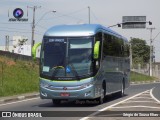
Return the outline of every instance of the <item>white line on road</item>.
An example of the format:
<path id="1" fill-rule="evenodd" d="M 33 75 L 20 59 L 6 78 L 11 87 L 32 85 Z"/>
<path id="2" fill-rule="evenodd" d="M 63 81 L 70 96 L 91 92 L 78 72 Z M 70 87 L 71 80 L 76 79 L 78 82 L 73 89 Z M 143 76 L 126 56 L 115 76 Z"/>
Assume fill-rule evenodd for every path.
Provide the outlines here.
<path id="1" fill-rule="evenodd" d="M 131 98 L 134 99 L 153 99 L 149 97 L 134 97 L 136 98 Z"/>
<path id="2" fill-rule="evenodd" d="M 133 96 L 119 102 L 106 107 L 95 112 L 91 114 L 86 117 L 81 118 L 80 120 L 86 120 L 90 118 L 91 117 L 92 117 L 97 114 L 101 112 L 102 111 L 104 111 L 113 107 L 127 101 L 136 97 L 140 95 L 149 91 L 151 90 L 146 90 L 146 91 L 139 93 Z"/>
<path id="3" fill-rule="evenodd" d="M 151 84 L 160 83 L 160 82 L 156 81 L 155 81 L 151 83 L 150 82 L 146 83 L 140 83 L 130 84 L 134 86 L 135 85 L 142 85 Z"/>
<path id="4" fill-rule="evenodd" d="M 148 106 L 126 106 L 122 107 L 111 107 L 114 108 L 118 109 L 129 108 L 147 108 L 160 109 L 160 107 L 156 107 Z"/>
<path id="5" fill-rule="evenodd" d="M 156 98 L 155 98 L 153 94 L 153 90 L 155 87 L 151 89 L 150 94 L 153 99 L 160 104 L 160 101 Z"/>
<path id="6" fill-rule="evenodd" d="M 4 104 L 0 104 L 0 106 L 3 106 L 13 104 L 22 102 L 29 101 L 41 98 L 39 97 L 35 98 L 29 99 L 19 101 L 8 103 Z"/>
<path id="7" fill-rule="evenodd" d="M 140 102 L 145 103 L 156 103 L 158 102 L 146 101 L 127 101 L 124 103 L 142 103 Z"/>

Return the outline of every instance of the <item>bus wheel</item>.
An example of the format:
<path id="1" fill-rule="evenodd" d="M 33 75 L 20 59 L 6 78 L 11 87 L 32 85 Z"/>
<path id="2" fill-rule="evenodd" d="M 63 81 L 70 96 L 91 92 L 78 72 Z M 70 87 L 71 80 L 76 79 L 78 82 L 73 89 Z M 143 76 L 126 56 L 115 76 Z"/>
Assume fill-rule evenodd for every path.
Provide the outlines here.
<path id="1" fill-rule="evenodd" d="M 121 98 L 122 96 L 123 98 L 124 94 L 125 84 L 124 79 L 121 86 L 121 90 L 119 94 Z"/>
<path id="2" fill-rule="evenodd" d="M 106 89 L 105 91 L 105 84 L 103 84 L 102 87 L 101 91 L 101 95 L 98 99 L 99 104 L 103 104 L 104 103 L 105 93 Z"/>
<path id="3" fill-rule="evenodd" d="M 52 99 L 53 104 L 55 105 L 59 105 L 61 102 L 61 100 L 56 99 Z"/>

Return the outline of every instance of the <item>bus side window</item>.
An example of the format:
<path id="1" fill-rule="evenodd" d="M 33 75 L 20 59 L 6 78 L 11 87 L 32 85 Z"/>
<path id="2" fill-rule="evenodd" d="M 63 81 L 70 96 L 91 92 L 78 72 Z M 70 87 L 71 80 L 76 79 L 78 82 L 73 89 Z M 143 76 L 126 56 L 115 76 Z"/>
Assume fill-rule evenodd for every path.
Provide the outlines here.
<path id="1" fill-rule="evenodd" d="M 107 34 L 104 34 L 103 48 L 103 57 L 108 56 L 112 56 L 113 55 L 112 50 L 113 52 L 113 45 L 112 47 L 113 41 L 112 40 L 112 36 Z"/>
<path id="2" fill-rule="evenodd" d="M 130 52 L 129 49 L 130 46 L 126 43 L 124 43 L 124 55 L 125 57 L 129 57 Z"/>

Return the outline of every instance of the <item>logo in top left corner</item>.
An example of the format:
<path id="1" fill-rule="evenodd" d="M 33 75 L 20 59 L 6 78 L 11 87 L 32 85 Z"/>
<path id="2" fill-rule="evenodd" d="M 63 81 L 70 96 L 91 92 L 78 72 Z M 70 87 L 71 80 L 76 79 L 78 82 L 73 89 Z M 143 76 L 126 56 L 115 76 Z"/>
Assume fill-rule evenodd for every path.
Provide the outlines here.
<path id="1" fill-rule="evenodd" d="M 18 19 L 23 17 L 24 13 L 22 9 L 20 8 L 16 8 L 15 10 L 14 8 L 13 15 L 14 17 Z"/>
<path id="2" fill-rule="evenodd" d="M 28 20 L 28 8 L 27 11 L 23 11 L 23 9 L 21 8 L 15 8 L 11 10 L 13 12 L 10 12 L 10 10 L 8 10 L 9 23 L 10 22 L 27 22 Z M 12 17 L 10 19 L 10 14 L 12 13 Z"/>
<path id="3" fill-rule="evenodd" d="M 0 117 L 12 117 L 11 114 L 11 112 L 2 112 L 2 116 Z"/>

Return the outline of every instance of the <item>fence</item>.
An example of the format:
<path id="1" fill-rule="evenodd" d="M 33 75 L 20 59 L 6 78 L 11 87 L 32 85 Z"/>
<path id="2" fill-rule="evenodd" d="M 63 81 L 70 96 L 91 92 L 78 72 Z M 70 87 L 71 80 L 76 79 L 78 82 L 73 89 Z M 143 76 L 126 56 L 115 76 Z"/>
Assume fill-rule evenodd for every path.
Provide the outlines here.
<path id="1" fill-rule="evenodd" d="M 145 67 L 141 67 L 140 63 L 139 65 L 138 63 L 138 67 L 132 69 L 132 71 L 133 71 L 146 75 L 150 75 L 149 65 L 148 63 Z M 160 78 L 160 64 L 153 64 L 152 69 L 152 76 L 159 78 Z"/>

